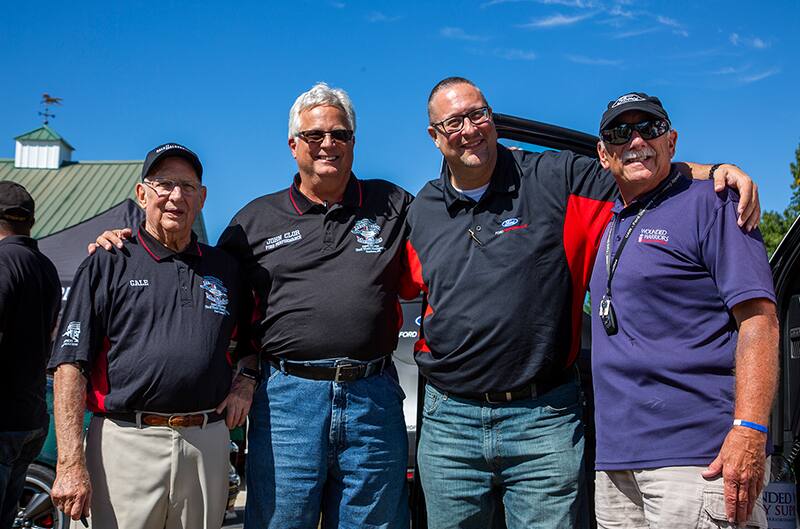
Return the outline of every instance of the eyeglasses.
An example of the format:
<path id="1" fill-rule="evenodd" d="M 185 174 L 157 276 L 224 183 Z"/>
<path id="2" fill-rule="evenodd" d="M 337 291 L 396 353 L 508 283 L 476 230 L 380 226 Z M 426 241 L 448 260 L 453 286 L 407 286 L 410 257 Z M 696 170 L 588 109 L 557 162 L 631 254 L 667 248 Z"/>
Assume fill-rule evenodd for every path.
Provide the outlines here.
<path id="1" fill-rule="evenodd" d="M 183 194 L 187 196 L 192 196 L 198 191 L 199 186 L 190 182 L 179 182 L 167 179 L 150 179 L 150 183 L 146 180 L 143 181 L 144 185 L 149 187 L 160 197 L 168 197 L 176 187 L 180 187 Z"/>
<path id="2" fill-rule="evenodd" d="M 326 135 L 329 135 L 333 141 L 345 143 L 350 141 L 353 137 L 354 133 L 352 130 L 342 129 L 336 129 L 331 131 L 315 130 L 301 131 L 296 135 L 310 144 L 318 144 L 323 142 Z"/>
<path id="3" fill-rule="evenodd" d="M 464 124 L 466 118 L 474 125 L 478 125 L 487 122 L 491 117 L 491 112 L 490 107 L 486 106 L 471 111 L 465 114 L 452 116 L 442 121 L 430 124 L 435 128 L 439 128 L 441 132 L 448 134 L 452 134 L 462 131 Z"/>
<path id="4" fill-rule="evenodd" d="M 604 141 L 614 145 L 622 145 L 627 143 L 631 139 L 634 129 L 645 140 L 650 140 L 661 136 L 669 130 L 670 126 L 669 121 L 662 119 L 652 119 L 633 124 L 623 123 L 611 128 L 606 129 L 601 131 L 601 136 Z"/>

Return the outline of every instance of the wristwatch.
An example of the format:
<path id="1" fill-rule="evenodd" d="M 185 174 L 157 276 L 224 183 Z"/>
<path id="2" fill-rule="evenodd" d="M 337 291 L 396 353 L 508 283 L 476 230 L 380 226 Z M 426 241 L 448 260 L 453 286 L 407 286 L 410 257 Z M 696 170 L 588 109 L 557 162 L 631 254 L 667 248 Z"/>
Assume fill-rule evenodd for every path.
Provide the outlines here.
<path id="1" fill-rule="evenodd" d="M 243 367 L 238 371 L 238 375 L 240 375 L 244 377 L 254 381 L 257 386 L 261 381 L 261 374 L 259 370 L 245 367 Z"/>

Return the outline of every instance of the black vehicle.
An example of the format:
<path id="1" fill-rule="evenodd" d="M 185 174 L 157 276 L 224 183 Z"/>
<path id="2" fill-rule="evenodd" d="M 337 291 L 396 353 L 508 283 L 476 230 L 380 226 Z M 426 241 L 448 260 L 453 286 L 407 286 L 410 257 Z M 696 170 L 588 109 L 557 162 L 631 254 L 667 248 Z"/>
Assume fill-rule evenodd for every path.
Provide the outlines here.
<path id="1" fill-rule="evenodd" d="M 771 419 L 774 453 L 784 455 L 793 466 L 794 472 L 798 476 L 800 447 L 800 222 L 796 222 L 784 238 L 770 261 L 778 303 L 778 312 L 781 331 L 781 372 L 779 389 Z M 416 397 L 423 394 L 424 380 L 418 375 L 413 359 L 413 344 L 418 338 L 421 309 L 421 300 L 403 303 L 404 322 L 394 356 L 402 385 L 407 397 L 404 408 L 409 438 L 409 465 L 408 476 L 412 486 L 412 528 L 421 529 L 427 528 L 423 493 L 414 475 L 417 433 L 422 411 L 422 402 Z M 596 158 L 597 136 L 557 126 L 503 114 L 493 114 L 494 122 L 502 144 L 531 151 L 540 151 L 544 149 L 565 150 Z M 585 311 L 583 319 L 581 350 L 578 365 L 586 401 L 584 420 L 586 439 L 586 471 L 589 478 L 594 475 L 594 414 L 591 372 L 591 337 L 589 316 Z M 587 479 L 587 496 L 593 504 L 594 490 L 594 479 Z"/>

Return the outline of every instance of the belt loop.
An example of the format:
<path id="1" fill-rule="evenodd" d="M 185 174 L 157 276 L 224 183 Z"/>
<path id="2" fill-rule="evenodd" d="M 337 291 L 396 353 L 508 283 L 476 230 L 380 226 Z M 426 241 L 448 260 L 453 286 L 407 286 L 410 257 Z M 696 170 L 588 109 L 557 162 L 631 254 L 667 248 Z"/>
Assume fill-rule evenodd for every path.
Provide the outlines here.
<path id="1" fill-rule="evenodd" d="M 142 413 L 141 411 L 137 411 L 136 414 L 136 423 L 137 429 L 142 429 L 142 422 L 141 417 L 142 419 Z"/>
<path id="2" fill-rule="evenodd" d="M 204 429 L 206 426 L 208 422 L 208 417 L 209 413 L 203 413 L 203 422 L 201 426 L 201 429 Z"/>
<path id="3" fill-rule="evenodd" d="M 280 359 L 279 362 L 279 371 L 283 373 L 284 374 L 286 374 L 285 365 L 285 361 L 284 359 Z"/>

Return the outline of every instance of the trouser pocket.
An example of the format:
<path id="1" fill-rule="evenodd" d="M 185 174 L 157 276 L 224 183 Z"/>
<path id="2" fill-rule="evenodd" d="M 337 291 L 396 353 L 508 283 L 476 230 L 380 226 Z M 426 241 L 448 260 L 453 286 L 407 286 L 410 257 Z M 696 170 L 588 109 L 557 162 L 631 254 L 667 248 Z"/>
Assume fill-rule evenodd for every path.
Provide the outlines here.
<path id="1" fill-rule="evenodd" d="M 703 493 L 703 507 L 700 514 L 700 519 L 698 525 L 698 529 L 709 529 L 742 527 L 763 529 L 767 528 L 766 514 L 760 498 L 757 502 L 750 517 L 744 525 L 731 524 L 727 519 L 726 513 L 724 493 L 719 491 L 705 490 Z"/>

